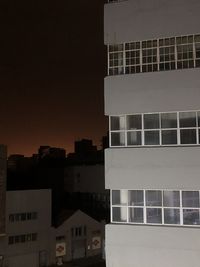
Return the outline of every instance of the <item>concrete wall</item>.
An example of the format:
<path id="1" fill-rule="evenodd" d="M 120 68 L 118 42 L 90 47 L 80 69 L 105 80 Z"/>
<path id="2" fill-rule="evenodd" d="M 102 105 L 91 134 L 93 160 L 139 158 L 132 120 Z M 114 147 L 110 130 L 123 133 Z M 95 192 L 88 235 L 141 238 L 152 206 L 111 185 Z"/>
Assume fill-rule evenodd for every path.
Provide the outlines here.
<path id="1" fill-rule="evenodd" d="M 118 148 L 106 149 L 105 154 L 106 157 L 105 166 L 106 188 L 115 189 L 177 189 L 200 190 L 200 147 L 173 147 L 129 148 Z"/>
<path id="2" fill-rule="evenodd" d="M 175 0 L 171 1 L 165 0 L 129 0 L 116 3 L 106 4 L 104 12 L 105 44 L 121 43 L 125 42 L 143 40 L 160 38 L 161 37 L 167 37 L 185 35 L 195 33 L 200 33 L 199 28 L 200 18 L 199 16 L 200 4 L 199 0 Z"/>
<path id="3" fill-rule="evenodd" d="M 200 78 L 199 80 L 200 73 L 200 69 L 189 69 L 185 70 L 177 70 L 161 72 L 134 74 L 105 77 L 105 114 L 107 115 L 130 114 L 142 112 L 169 111 L 200 110 Z"/>
<path id="4" fill-rule="evenodd" d="M 161 267 L 198 267 L 200 260 L 200 232 L 198 228 L 169 227 L 151 226 L 135 226 L 127 225 L 129 226 L 119 225 L 106 225 L 106 267 Z"/>

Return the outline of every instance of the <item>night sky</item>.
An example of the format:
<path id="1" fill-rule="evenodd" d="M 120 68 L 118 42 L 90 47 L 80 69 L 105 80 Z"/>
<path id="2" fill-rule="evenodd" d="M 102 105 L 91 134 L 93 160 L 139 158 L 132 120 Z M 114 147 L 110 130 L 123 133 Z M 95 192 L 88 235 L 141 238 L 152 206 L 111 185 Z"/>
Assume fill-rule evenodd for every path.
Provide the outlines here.
<path id="1" fill-rule="evenodd" d="M 30 1 L 24 0 L 15 1 L 1 0 L 0 7 L 0 94 L 1 98 L 0 111 L 0 143 L 8 145 L 8 154 L 15 153 L 29 155 L 36 153 L 39 145 L 47 145 L 65 148 L 67 152 L 73 152 L 73 141 L 85 138 L 93 139 L 95 144 L 99 145 L 102 136 L 106 134 L 107 124 L 103 108 L 103 80 L 105 73 L 106 57 L 103 42 L 103 0 L 34 0 Z"/>

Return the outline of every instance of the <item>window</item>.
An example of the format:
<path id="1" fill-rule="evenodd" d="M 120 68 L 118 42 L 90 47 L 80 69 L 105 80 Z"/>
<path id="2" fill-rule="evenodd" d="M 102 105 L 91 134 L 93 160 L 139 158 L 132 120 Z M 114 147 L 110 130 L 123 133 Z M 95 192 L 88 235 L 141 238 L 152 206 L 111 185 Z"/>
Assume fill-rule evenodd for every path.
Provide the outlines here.
<path id="1" fill-rule="evenodd" d="M 142 55 L 142 72 L 148 72 L 157 71 L 158 69 L 157 51 L 157 40 L 149 40 L 147 41 L 142 41 L 142 51 L 141 49 Z"/>
<path id="2" fill-rule="evenodd" d="M 61 236 L 56 236 L 56 241 L 61 241 L 65 240 L 65 236 L 63 235 Z"/>
<path id="3" fill-rule="evenodd" d="M 163 203 L 164 207 L 179 207 L 180 205 L 180 192 L 178 191 L 163 191 Z"/>
<path id="4" fill-rule="evenodd" d="M 22 213 L 21 216 L 21 221 L 25 221 L 26 219 L 26 213 Z"/>
<path id="5" fill-rule="evenodd" d="M 147 190 L 146 193 L 146 206 L 161 206 L 162 204 L 162 196 L 161 191 L 155 190 Z"/>
<path id="6" fill-rule="evenodd" d="M 177 69 L 192 68 L 194 67 L 194 59 L 193 48 L 193 44 L 194 40 L 193 39 L 193 35 L 189 35 L 191 36 L 187 36 L 177 37 L 176 39 L 177 57 Z"/>
<path id="7" fill-rule="evenodd" d="M 179 116 L 180 126 L 180 136 L 181 144 L 195 144 L 197 143 L 196 126 L 197 121 L 196 120 L 196 112 L 180 112 Z"/>
<path id="8" fill-rule="evenodd" d="M 133 73 L 147 72 L 164 71 L 178 69 L 184 69 L 189 68 L 200 67 L 200 35 L 190 35 L 186 36 L 180 36 L 176 37 L 164 38 L 153 40 L 147 40 L 110 45 L 108 47 L 108 75 L 128 74 Z"/>
<path id="9" fill-rule="evenodd" d="M 143 146 L 162 146 L 185 145 L 200 145 L 200 111 L 184 111 L 182 112 L 171 112 L 151 113 L 114 116 L 110 116 L 110 146 L 114 147 Z"/>
<path id="10" fill-rule="evenodd" d="M 9 217 L 9 222 L 22 221 L 32 220 L 36 220 L 38 215 L 38 213 L 36 212 L 28 212 L 26 213 L 22 213 L 10 214 Z"/>
<path id="11" fill-rule="evenodd" d="M 130 207 L 129 210 L 129 222 L 139 223 L 143 223 L 144 218 L 143 217 L 143 208 L 136 208 Z"/>
<path id="12" fill-rule="evenodd" d="M 164 208 L 164 224 L 180 224 L 180 209 L 168 208 Z"/>
<path id="13" fill-rule="evenodd" d="M 159 129 L 160 128 L 159 123 L 159 114 L 144 114 L 144 140 L 145 145 L 158 145 L 160 144 L 160 140 Z"/>
<path id="14" fill-rule="evenodd" d="M 199 204 L 199 191 L 183 191 L 182 194 L 182 203 L 183 207 L 194 207 L 198 208 L 200 207 Z"/>
<path id="15" fill-rule="evenodd" d="M 82 235 L 86 235 L 86 226 L 78 226 L 80 227 L 75 227 L 71 228 L 71 236 L 72 238 L 76 238 L 82 236 Z"/>
<path id="16" fill-rule="evenodd" d="M 142 143 L 142 136 L 141 132 L 142 126 L 142 116 L 140 115 L 129 115 L 126 117 L 127 121 L 126 120 L 127 128 L 127 145 L 141 145 Z"/>
<path id="17" fill-rule="evenodd" d="M 129 205 L 132 206 L 143 206 L 144 204 L 144 195 L 142 190 L 129 190 L 128 192 L 129 196 L 128 201 L 129 201 Z"/>
<path id="18" fill-rule="evenodd" d="M 113 207 L 112 213 L 113 215 L 113 221 L 120 222 L 127 222 L 127 211 L 126 207 Z"/>
<path id="19" fill-rule="evenodd" d="M 126 66 L 125 69 L 125 73 L 139 73 L 140 71 L 140 42 L 134 42 L 130 43 L 126 43 L 125 46 L 125 62 Z"/>
<path id="20" fill-rule="evenodd" d="M 175 57 L 175 38 L 173 37 L 174 38 L 169 38 L 159 39 L 159 70 L 161 71 L 172 70 L 176 68 Z"/>
<path id="21" fill-rule="evenodd" d="M 123 222 L 127 221 L 127 208 L 122 206 L 126 206 L 127 204 L 128 199 L 127 190 L 113 190 L 112 198 L 112 202 L 114 206 L 112 212 L 113 217 L 113 221 L 118 221 Z"/>
<path id="22" fill-rule="evenodd" d="M 10 214 L 9 216 L 9 220 L 10 222 L 14 222 L 14 214 Z"/>
<path id="23" fill-rule="evenodd" d="M 112 198 L 111 209 L 111 221 L 117 223 L 126 223 L 149 224 L 172 225 L 182 226 L 181 225 L 197 226 L 200 225 L 200 191 L 164 190 L 112 190 L 111 193 Z"/>
<path id="24" fill-rule="evenodd" d="M 115 205 L 127 205 L 127 191 L 125 190 L 113 190 L 112 193 L 112 203 Z"/>
<path id="25" fill-rule="evenodd" d="M 9 245 L 14 244 L 14 237 L 13 236 L 9 236 L 8 241 L 8 243 Z"/>
<path id="26" fill-rule="evenodd" d="M 87 229 L 86 225 L 84 225 L 83 230 L 84 236 L 88 235 L 87 234 Z"/>
<path id="27" fill-rule="evenodd" d="M 120 45 L 110 45 L 108 49 L 109 49 L 109 75 L 112 75 L 123 74 L 124 70 L 123 69 L 123 57 L 124 59 L 123 53 L 124 47 L 123 49 L 123 44 L 118 44 Z"/>
<path id="28" fill-rule="evenodd" d="M 37 233 L 28 233 L 30 234 L 17 235 L 13 236 L 9 236 L 8 239 L 8 244 L 11 245 L 19 243 L 32 242 L 37 240 Z"/>
<path id="29" fill-rule="evenodd" d="M 162 222 L 162 212 L 161 208 L 148 208 L 146 209 L 147 223 L 156 224 L 161 224 Z"/>
<path id="30" fill-rule="evenodd" d="M 195 42 L 195 50 L 196 62 L 195 60 L 196 67 L 200 67 L 200 35 L 196 35 L 194 36 Z"/>

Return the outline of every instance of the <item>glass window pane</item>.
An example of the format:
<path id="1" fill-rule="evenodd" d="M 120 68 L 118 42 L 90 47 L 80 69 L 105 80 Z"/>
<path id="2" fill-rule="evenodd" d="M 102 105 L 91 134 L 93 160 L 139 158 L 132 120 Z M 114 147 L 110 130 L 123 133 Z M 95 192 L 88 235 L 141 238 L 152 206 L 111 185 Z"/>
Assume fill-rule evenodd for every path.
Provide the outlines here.
<path id="1" fill-rule="evenodd" d="M 142 127 L 142 119 L 141 121 L 142 116 L 140 115 L 128 115 L 127 118 L 127 128 L 128 130 L 141 129 Z"/>
<path id="2" fill-rule="evenodd" d="M 165 190 L 167 191 L 163 191 L 163 205 L 166 207 L 179 207 L 180 205 L 180 192 L 178 191 L 169 191 Z"/>
<path id="3" fill-rule="evenodd" d="M 146 206 L 161 206 L 162 204 L 162 192 L 158 190 L 147 190 L 146 193 Z"/>
<path id="4" fill-rule="evenodd" d="M 196 35 L 194 36 L 195 38 L 195 42 L 200 42 L 200 35 Z"/>
<path id="5" fill-rule="evenodd" d="M 200 210 L 194 209 L 184 209 L 183 212 L 183 224 L 188 225 L 198 225 L 200 224 L 199 211 Z"/>
<path id="6" fill-rule="evenodd" d="M 142 223 L 143 223 L 143 208 L 129 208 L 129 222 Z"/>
<path id="7" fill-rule="evenodd" d="M 147 219 L 147 223 L 157 223 L 161 224 L 162 222 L 162 213 L 161 208 L 147 208 L 146 210 L 147 214 L 146 215 Z"/>
<path id="8" fill-rule="evenodd" d="M 177 130 L 162 130 L 162 144 L 165 145 L 173 144 L 177 144 Z"/>
<path id="9" fill-rule="evenodd" d="M 127 222 L 127 208 L 125 207 L 113 207 L 112 210 L 112 220 L 115 222 Z"/>
<path id="10" fill-rule="evenodd" d="M 167 224 L 180 224 L 180 210 L 178 209 L 166 209 L 165 207 L 164 212 L 164 223 Z"/>
<path id="11" fill-rule="evenodd" d="M 185 207 L 200 207 L 199 204 L 199 192 L 197 191 L 183 191 L 182 194 L 182 206 Z"/>
<path id="12" fill-rule="evenodd" d="M 145 145 L 158 145 L 160 144 L 159 131 L 146 131 L 144 132 L 145 136 Z"/>
<path id="13" fill-rule="evenodd" d="M 112 190 L 112 205 L 127 205 L 128 194 L 127 190 Z"/>
<path id="14" fill-rule="evenodd" d="M 9 240 L 8 244 L 14 244 L 14 237 L 13 236 L 9 236 Z"/>
<path id="15" fill-rule="evenodd" d="M 144 129 L 158 129 L 159 127 L 159 114 L 144 114 Z"/>
<path id="16" fill-rule="evenodd" d="M 124 130 L 125 128 L 125 117 L 123 116 L 113 116 L 113 118 L 112 116 L 110 120 L 111 124 L 111 130 Z"/>
<path id="17" fill-rule="evenodd" d="M 144 205 L 144 201 L 143 190 L 129 190 L 129 205 L 134 206 L 142 206 Z"/>
<path id="18" fill-rule="evenodd" d="M 125 133 L 123 132 L 111 132 L 111 146 L 124 146 L 125 144 Z"/>
<path id="19" fill-rule="evenodd" d="M 164 128 L 177 128 L 177 113 L 162 113 L 161 116 L 161 127 Z"/>
<path id="20" fill-rule="evenodd" d="M 188 129 L 182 130 L 181 128 L 180 132 L 181 144 L 195 144 L 197 143 L 196 138 L 196 130 L 194 129 Z"/>
<path id="21" fill-rule="evenodd" d="M 132 132 L 127 132 L 127 145 L 141 145 L 141 131 L 134 131 Z"/>
<path id="22" fill-rule="evenodd" d="M 196 112 L 181 112 L 179 113 L 180 127 L 196 127 Z"/>
<path id="23" fill-rule="evenodd" d="M 200 127 L 200 112 L 198 112 L 198 127 Z"/>

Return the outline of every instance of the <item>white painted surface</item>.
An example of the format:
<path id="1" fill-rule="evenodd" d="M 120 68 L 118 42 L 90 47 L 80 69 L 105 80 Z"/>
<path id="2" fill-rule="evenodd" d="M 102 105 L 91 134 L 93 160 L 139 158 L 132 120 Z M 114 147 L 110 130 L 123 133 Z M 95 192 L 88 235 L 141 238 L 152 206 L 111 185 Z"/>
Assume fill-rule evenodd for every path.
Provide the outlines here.
<path id="1" fill-rule="evenodd" d="M 106 188 L 115 189 L 183 189 L 200 190 L 200 147 L 152 147 L 148 148 L 144 147 L 145 148 L 118 148 L 106 149 L 105 154 L 106 158 L 105 163 L 105 170 Z"/>
<path id="2" fill-rule="evenodd" d="M 169 227 L 151 226 L 136 226 L 128 225 L 130 226 L 118 225 L 106 225 L 106 266 L 109 267 L 167 267 L 198 267 L 200 260 L 200 232 L 198 228 Z"/>
<path id="3" fill-rule="evenodd" d="M 106 77 L 104 81 L 105 83 L 105 114 L 107 115 L 130 114 L 144 112 L 171 111 L 200 110 L 200 69 L 177 70 L 160 72 L 136 74 L 122 75 Z"/>
<path id="4" fill-rule="evenodd" d="M 144 40 L 165 37 L 185 35 L 200 32 L 199 28 L 200 18 L 199 14 L 200 6 L 200 0 L 135 0 L 129 0 L 105 5 L 104 18 L 104 40 L 105 44 L 120 43 L 132 41 Z"/>

